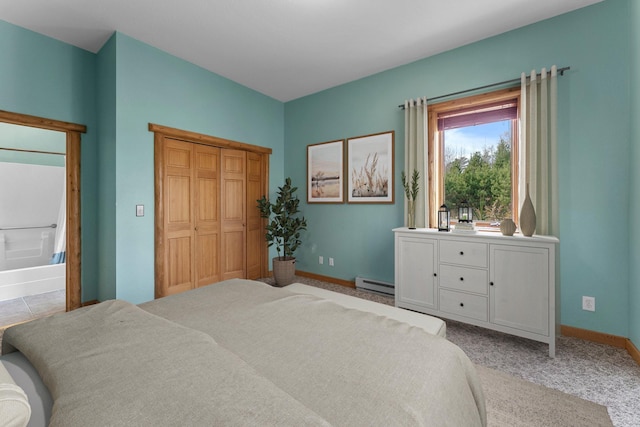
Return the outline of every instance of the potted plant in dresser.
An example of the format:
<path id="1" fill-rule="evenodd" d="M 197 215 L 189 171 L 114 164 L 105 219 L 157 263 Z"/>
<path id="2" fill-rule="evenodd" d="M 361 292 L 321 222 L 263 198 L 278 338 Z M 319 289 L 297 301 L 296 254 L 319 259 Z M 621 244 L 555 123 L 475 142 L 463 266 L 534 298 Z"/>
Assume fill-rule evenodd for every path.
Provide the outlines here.
<path id="1" fill-rule="evenodd" d="M 278 188 L 277 197 L 273 204 L 264 196 L 257 201 L 261 217 L 269 220 L 265 228 L 265 235 L 269 248 L 275 244 L 278 256 L 272 259 L 274 277 L 277 286 L 285 286 L 293 282 L 295 273 L 295 261 L 294 252 L 301 243 L 299 231 L 306 230 L 306 218 L 298 216 L 299 199 L 295 194 L 297 187 L 292 186 L 291 179 L 286 177 L 284 186 Z"/>

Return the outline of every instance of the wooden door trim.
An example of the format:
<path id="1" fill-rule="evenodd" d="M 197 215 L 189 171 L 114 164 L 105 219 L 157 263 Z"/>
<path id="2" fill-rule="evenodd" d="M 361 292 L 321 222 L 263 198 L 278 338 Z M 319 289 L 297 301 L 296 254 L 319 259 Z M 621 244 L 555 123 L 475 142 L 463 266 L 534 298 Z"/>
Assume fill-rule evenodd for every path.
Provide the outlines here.
<path id="1" fill-rule="evenodd" d="M 81 136 L 79 132 L 67 131 L 66 158 L 67 194 L 66 207 L 67 211 L 66 218 L 67 225 L 66 248 L 66 311 L 73 310 L 82 306 L 81 285 L 81 189 L 80 185 L 81 179 L 80 171 L 81 157 Z"/>
<path id="2" fill-rule="evenodd" d="M 14 124 L 40 128 L 50 130 L 66 132 L 86 133 L 86 126 L 78 124 L 33 116 L 29 115 L 11 112 L 0 110 L 0 121 Z"/>
<path id="3" fill-rule="evenodd" d="M 154 209 L 155 211 L 155 230 L 154 234 L 155 248 L 155 252 L 154 256 L 155 262 L 155 287 L 154 298 L 159 298 L 163 293 L 163 287 L 162 285 L 165 281 L 164 260 L 164 256 L 166 249 L 164 242 L 164 223 L 165 219 L 164 204 L 164 178 L 165 171 L 164 148 L 164 135 L 160 133 L 154 133 L 154 163 L 155 199 Z"/>
<path id="4" fill-rule="evenodd" d="M 164 253 L 166 249 L 163 239 L 165 214 L 164 205 L 164 186 L 163 179 L 165 166 L 164 151 L 164 138 L 177 139 L 188 142 L 229 149 L 234 149 L 263 154 L 264 169 L 265 173 L 263 187 L 263 191 L 266 196 L 269 190 L 269 162 L 268 157 L 272 152 L 271 148 L 263 147 L 198 133 L 149 123 L 148 130 L 154 133 L 154 176 L 155 200 L 154 204 L 155 214 L 155 233 L 154 237 L 155 245 L 155 252 L 154 256 L 155 264 L 155 293 L 154 297 L 158 298 L 162 295 L 164 279 Z M 261 249 L 263 260 L 263 278 L 268 275 L 268 249 L 266 241 Z"/>
<path id="5" fill-rule="evenodd" d="M 66 207 L 67 211 L 66 260 L 66 310 L 70 311 L 82 306 L 81 295 L 81 204 L 81 134 L 86 132 L 86 126 L 78 124 L 0 110 L 0 121 L 13 124 L 34 127 L 66 133 Z"/>
<path id="6" fill-rule="evenodd" d="M 161 134 L 167 137 L 183 140 L 188 142 L 197 143 L 223 148 L 235 149 L 264 154 L 272 154 L 272 148 L 257 146 L 245 143 L 217 137 L 179 129 L 164 126 L 151 123 L 148 126 L 148 130 L 157 134 Z"/>

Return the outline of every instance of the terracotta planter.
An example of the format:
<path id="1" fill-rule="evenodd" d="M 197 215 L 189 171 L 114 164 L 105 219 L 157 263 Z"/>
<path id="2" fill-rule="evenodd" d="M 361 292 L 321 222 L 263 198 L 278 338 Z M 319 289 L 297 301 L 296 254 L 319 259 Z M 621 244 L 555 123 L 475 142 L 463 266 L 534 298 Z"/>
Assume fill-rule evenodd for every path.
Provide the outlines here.
<path id="1" fill-rule="evenodd" d="M 276 284 L 276 286 L 281 287 L 288 285 L 294 282 L 295 272 L 295 258 L 280 259 L 278 256 L 272 259 L 273 270 L 273 274 Z"/>

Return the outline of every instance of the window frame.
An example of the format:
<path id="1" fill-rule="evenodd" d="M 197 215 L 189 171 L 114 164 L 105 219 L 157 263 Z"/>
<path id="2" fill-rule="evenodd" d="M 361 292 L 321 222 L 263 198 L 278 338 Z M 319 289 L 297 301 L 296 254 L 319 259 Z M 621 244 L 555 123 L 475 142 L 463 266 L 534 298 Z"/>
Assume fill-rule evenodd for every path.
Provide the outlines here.
<path id="1" fill-rule="evenodd" d="M 433 104 L 427 106 L 428 132 L 427 150 L 428 154 L 428 197 L 430 209 L 429 214 L 429 228 L 437 227 L 437 211 L 444 201 L 444 148 L 443 131 L 438 131 L 437 123 L 439 114 L 447 113 L 472 107 L 478 107 L 495 102 L 517 100 L 518 118 L 512 121 L 511 173 L 512 218 L 517 225 L 517 215 L 519 203 L 518 196 L 519 154 L 519 120 L 521 109 L 520 97 L 521 93 L 520 86 L 513 87 Z M 487 226 L 490 224 L 478 223 L 479 226 Z"/>

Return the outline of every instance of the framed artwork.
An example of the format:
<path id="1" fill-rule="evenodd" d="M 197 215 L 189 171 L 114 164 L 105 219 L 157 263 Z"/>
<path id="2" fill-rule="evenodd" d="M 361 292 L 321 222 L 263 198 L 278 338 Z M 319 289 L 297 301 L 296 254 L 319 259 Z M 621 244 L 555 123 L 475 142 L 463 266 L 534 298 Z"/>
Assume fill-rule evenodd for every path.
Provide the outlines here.
<path id="1" fill-rule="evenodd" d="M 344 140 L 338 140 L 329 142 L 307 145 L 307 203 L 344 203 Z"/>
<path id="2" fill-rule="evenodd" d="M 347 140 L 347 174 L 348 183 L 347 187 L 348 203 L 394 203 L 394 188 L 393 184 L 394 168 L 394 130 L 382 133 L 351 138 Z"/>

